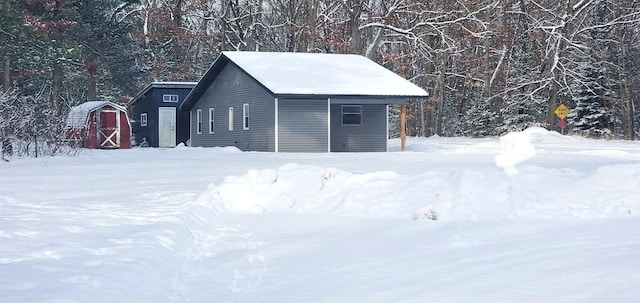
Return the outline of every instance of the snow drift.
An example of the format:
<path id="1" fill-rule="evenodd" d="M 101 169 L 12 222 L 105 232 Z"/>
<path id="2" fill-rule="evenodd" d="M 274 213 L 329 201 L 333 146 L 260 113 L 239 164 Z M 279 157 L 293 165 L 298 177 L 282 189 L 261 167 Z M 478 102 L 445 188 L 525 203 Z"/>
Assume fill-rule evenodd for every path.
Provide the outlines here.
<path id="1" fill-rule="evenodd" d="M 211 184 L 198 200 L 203 203 L 211 203 L 220 211 L 260 213 L 271 212 L 326 213 L 351 216 L 405 218 L 456 221 L 470 220 L 475 221 L 515 219 L 549 219 L 637 217 L 640 213 L 640 164 L 621 164 L 598 167 L 591 171 L 579 171 L 569 168 L 548 169 L 526 164 L 517 169 L 517 165 L 537 155 L 533 144 L 542 142 L 547 143 L 565 139 L 557 134 L 538 129 L 531 129 L 521 133 L 512 133 L 500 139 L 503 145 L 502 153 L 495 157 L 497 167 L 505 169 L 485 170 L 466 169 L 458 171 L 428 170 L 418 175 L 403 175 L 390 171 L 356 174 L 337 169 L 311 165 L 287 164 L 275 169 L 252 169 L 245 175 L 228 177 L 220 184 Z"/>

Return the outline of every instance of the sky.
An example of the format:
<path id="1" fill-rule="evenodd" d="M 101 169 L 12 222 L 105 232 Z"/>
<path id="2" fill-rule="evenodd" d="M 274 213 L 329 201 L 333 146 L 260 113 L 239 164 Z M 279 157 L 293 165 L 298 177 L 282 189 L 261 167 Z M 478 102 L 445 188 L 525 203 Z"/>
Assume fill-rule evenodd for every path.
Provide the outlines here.
<path id="1" fill-rule="evenodd" d="M 534 128 L 499 138 L 408 138 L 407 151 L 399 152 L 399 140 L 391 140 L 388 153 L 276 153 L 242 152 L 234 148 L 136 148 L 128 150 L 84 150 L 77 156 L 15 159 L 0 165 L 0 302 L 471 302 L 636 302 L 640 300 L 640 185 L 640 143 L 628 141 L 595 141 Z"/>

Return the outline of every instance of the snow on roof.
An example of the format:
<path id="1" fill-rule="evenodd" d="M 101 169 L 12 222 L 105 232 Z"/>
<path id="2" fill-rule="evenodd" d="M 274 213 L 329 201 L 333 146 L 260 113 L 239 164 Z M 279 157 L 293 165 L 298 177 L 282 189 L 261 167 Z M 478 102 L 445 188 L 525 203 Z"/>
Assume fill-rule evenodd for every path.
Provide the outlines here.
<path id="1" fill-rule="evenodd" d="M 347 95 L 405 96 L 410 97 L 429 96 L 426 91 L 391 71 L 363 56 L 347 54 L 295 53 L 261 52 L 223 52 L 224 55 L 275 94 Z"/>
<path id="2" fill-rule="evenodd" d="M 159 82 L 151 82 L 150 85 L 153 86 L 190 86 L 195 85 L 198 83 L 196 82 L 184 82 L 176 81 L 170 82 L 172 81 L 167 82 L 163 82 L 157 81 Z"/>
<path id="3" fill-rule="evenodd" d="M 77 106 L 72 109 L 67 117 L 66 122 L 66 128 L 78 128 L 85 127 L 90 112 L 96 109 L 104 106 L 109 105 L 122 110 L 126 110 L 125 108 L 114 103 L 107 101 L 88 101 Z"/>

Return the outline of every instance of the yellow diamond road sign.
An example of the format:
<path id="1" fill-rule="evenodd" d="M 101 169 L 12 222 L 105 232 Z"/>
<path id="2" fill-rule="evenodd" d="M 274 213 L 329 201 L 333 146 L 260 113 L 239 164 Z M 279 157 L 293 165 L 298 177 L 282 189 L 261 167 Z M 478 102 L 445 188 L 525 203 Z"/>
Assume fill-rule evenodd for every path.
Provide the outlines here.
<path id="1" fill-rule="evenodd" d="M 564 119 L 570 113 L 570 109 L 563 104 L 560 104 L 560 106 L 558 106 L 554 112 L 560 119 Z"/>

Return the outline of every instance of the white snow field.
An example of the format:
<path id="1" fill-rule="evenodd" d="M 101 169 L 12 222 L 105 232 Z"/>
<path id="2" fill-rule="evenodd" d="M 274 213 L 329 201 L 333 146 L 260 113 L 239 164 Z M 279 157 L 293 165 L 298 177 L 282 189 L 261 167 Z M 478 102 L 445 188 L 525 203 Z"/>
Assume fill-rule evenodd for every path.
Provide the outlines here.
<path id="1" fill-rule="evenodd" d="M 640 142 L 600 141 L 566 136 L 536 128 L 495 139 L 447 138 L 409 138 L 406 152 L 399 152 L 399 140 L 391 140 L 389 153 L 300 154 L 241 152 L 233 148 L 197 148 L 179 147 L 174 149 L 86 150 L 76 157 L 49 157 L 0 163 L 0 302 L 409 302 L 640 302 Z"/>

